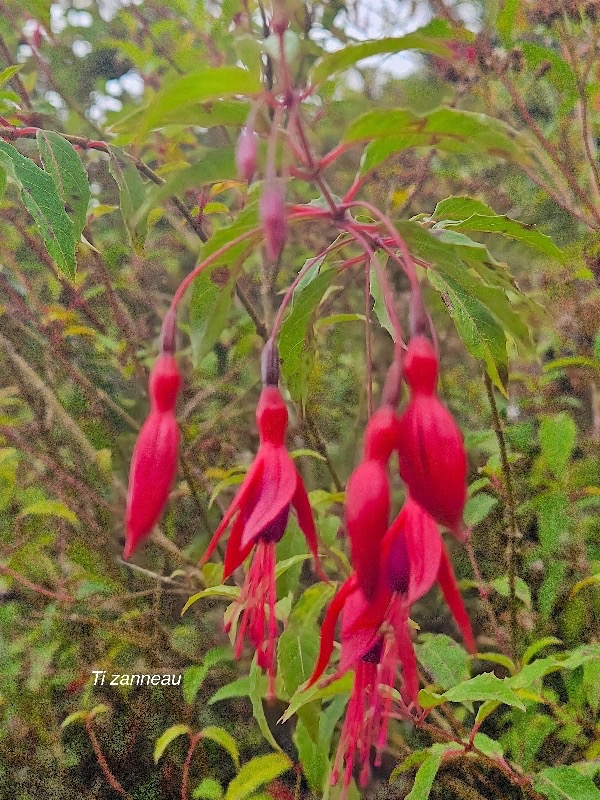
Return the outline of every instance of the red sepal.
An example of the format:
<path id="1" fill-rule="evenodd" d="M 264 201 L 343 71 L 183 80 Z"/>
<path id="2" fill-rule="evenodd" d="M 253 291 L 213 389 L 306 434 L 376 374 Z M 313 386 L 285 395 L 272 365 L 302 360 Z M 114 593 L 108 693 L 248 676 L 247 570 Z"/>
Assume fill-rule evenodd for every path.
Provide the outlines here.
<path id="1" fill-rule="evenodd" d="M 319 679 L 327 666 L 333 652 L 335 637 L 335 629 L 338 618 L 344 607 L 346 600 L 357 590 L 356 576 L 354 574 L 344 582 L 332 600 L 327 610 L 321 626 L 320 644 L 319 655 L 312 674 L 304 688 L 308 689 Z"/>
<path id="2" fill-rule="evenodd" d="M 442 552 L 439 570 L 437 579 L 446 601 L 455 620 L 462 634 L 467 649 L 472 653 L 476 653 L 477 649 L 475 643 L 470 621 L 461 596 L 459 590 L 451 563 L 444 545 L 442 545 Z"/>

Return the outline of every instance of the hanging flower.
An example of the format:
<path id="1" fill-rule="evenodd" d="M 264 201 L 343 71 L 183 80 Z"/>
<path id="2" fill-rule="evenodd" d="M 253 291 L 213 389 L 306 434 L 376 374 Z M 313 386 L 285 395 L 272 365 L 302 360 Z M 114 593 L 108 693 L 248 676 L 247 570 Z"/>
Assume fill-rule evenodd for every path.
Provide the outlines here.
<path id="1" fill-rule="evenodd" d="M 404 362 L 404 377 L 410 389 L 410 400 L 399 422 L 398 450 L 400 475 L 407 485 L 412 496 L 438 523 L 445 526 L 458 538 L 465 538 L 462 521 L 467 489 L 466 484 L 467 463 L 462 435 L 450 413 L 437 396 L 438 359 L 431 343 L 425 336 L 417 335 L 410 340 Z"/>
<path id="2" fill-rule="evenodd" d="M 151 410 L 138 435 L 131 462 L 126 508 L 126 540 L 123 558 L 128 559 L 141 541 L 148 536 L 160 518 L 168 499 L 169 493 L 177 471 L 179 432 L 174 411 L 181 379 L 175 358 L 170 350 L 164 350 L 159 356 L 150 374 L 149 387 Z"/>
<path id="3" fill-rule="evenodd" d="M 263 388 L 259 400 L 256 415 L 260 440 L 258 452 L 235 497 L 217 529 L 200 563 L 202 566 L 212 554 L 219 540 L 231 523 L 231 528 L 225 554 L 223 580 L 227 579 L 255 549 L 253 560 L 245 579 L 237 605 L 242 617 L 237 630 L 235 652 L 236 658 L 241 655 L 246 634 L 257 652 L 258 665 L 268 672 L 270 682 L 269 691 L 274 694 L 276 624 L 275 611 L 275 547 L 284 535 L 291 507 L 295 508 L 299 524 L 314 558 L 316 571 L 323 580 L 328 580 L 320 564 L 315 526 L 306 490 L 302 480 L 285 446 L 285 439 L 288 416 L 286 406 L 278 388 L 278 359 L 276 347 L 271 341 L 265 347 L 263 355 Z M 234 613 L 233 620 L 240 615 Z"/>
<path id="4" fill-rule="evenodd" d="M 334 675 L 326 683 L 335 680 L 352 668 L 356 674 L 331 777 L 332 784 L 337 783 L 343 763 L 344 767 L 342 800 L 345 796 L 356 760 L 363 765 L 359 778 L 359 786 L 365 787 L 370 777 L 370 754 L 372 746 L 376 748 L 375 766 L 381 764 L 381 755 L 387 739 L 387 729 L 398 665 L 402 671 L 401 695 L 407 710 L 412 706 L 418 708 L 419 679 L 416 659 L 410 635 L 409 619 L 410 607 L 429 590 L 435 581 L 439 582 L 470 650 L 474 651 L 473 635 L 436 522 L 410 496 L 401 511 L 381 542 L 379 581 L 373 600 L 368 600 L 361 589 L 358 577 L 355 573 L 342 585 L 329 607 L 322 624 L 319 657 L 306 689 L 319 679 L 327 665 L 333 651 L 336 622 L 341 612 L 342 618 L 340 662 Z"/>
<path id="5" fill-rule="evenodd" d="M 398 436 L 398 422 L 395 412 L 389 407 L 382 407 L 375 412 L 366 426 L 363 459 L 348 480 L 345 497 L 345 520 L 351 548 L 351 558 L 359 584 L 367 599 L 372 599 L 377 589 L 380 559 L 379 546 L 389 526 L 390 500 L 390 490 L 387 466 Z"/>

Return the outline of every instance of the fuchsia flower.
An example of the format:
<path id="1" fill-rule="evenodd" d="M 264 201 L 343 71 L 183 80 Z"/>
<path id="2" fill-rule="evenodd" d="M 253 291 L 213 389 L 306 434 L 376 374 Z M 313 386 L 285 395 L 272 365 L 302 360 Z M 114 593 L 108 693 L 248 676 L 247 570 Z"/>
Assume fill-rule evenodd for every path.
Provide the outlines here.
<path id="1" fill-rule="evenodd" d="M 126 540 L 123 559 L 128 559 L 141 541 L 148 536 L 159 519 L 167 502 L 171 486 L 176 476 L 179 439 L 179 431 L 174 411 L 181 378 L 174 356 L 168 351 L 160 354 L 150 374 L 149 387 L 151 410 L 138 435 L 131 462 L 126 510 Z"/>
<path id="2" fill-rule="evenodd" d="M 399 471 L 413 498 L 440 524 L 447 527 L 457 538 L 464 539 L 462 520 L 467 490 L 466 482 L 467 464 L 462 435 L 450 413 L 437 396 L 438 359 L 431 343 L 426 337 L 418 335 L 410 340 L 404 361 L 403 373 L 410 390 L 410 400 L 400 419 L 397 444 L 399 459 Z"/>
<path id="3" fill-rule="evenodd" d="M 382 407 L 375 412 L 366 426 L 363 459 L 349 478 L 346 489 L 345 510 L 346 530 L 350 539 L 352 563 L 356 572 L 358 582 L 367 599 L 373 599 L 378 583 L 380 556 L 379 547 L 388 528 L 391 501 L 387 467 L 398 433 L 398 421 L 395 413 L 390 407 Z"/>
<path id="4" fill-rule="evenodd" d="M 257 652 L 259 665 L 268 672 L 270 681 L 269 692 L 274 694 L 276 622 L 275 615 L 275 545 L 284 535 L 291 507 L 295 508 L 299 523 L 314 558 L 317 572 L 323 580 L 328 580 L 321 567 L 318 553 L 317 536 L 308 497 L 302 480 L 285 446 L 285 439 L 288 417 L 286 406 L 277 386 L 278 378 L 277 350 L 272 342 L 266 345 L 263 357 L 263 389 L 260 396 L 256 414 L 260 440 L 258 452 L 235 497 L 217 529 L 200 563 L 204 564 L 213 552 L 220 538 L 232 522 L 225 555 L 223 580 L 227 579 L 255 549 L 254 558 L 246 577 L 237 605 L 243 611 L 236 638 L 235 657 L 240 657 L 246 633 Z"/>
<path id="5" fill-rule="evenodd" d="M 272 261 L 276 261 L 283 249 L 287 236 L 287 220 L 285 204 L 285 185 L 281 179 L 272 178 L 266 180 L 260 200 L 260 216 L 264 232 L 267 256 Z"/>
<path id="6" fill-rule="evenodd" d="M 334 681 L 350 669 L 355 669 L 355 682 L 349 703 L 331 778 L 332 784 L 337 782 L 342 762 L 346 764 L 343 781 L 344 795 L 350 782 L 355 758 L 363 765 L 359 779 L 360 786 L 366 786 L 370 776 L 369 759 L 371 747 L 376 747 L 375 765 L 381 764 L 381 754 L 387 738 L 387 727 L 398 665 L 402 670 L 402 696 L 405 703 L 417 707 L 419 686 L 417 663 L 410 636 L 409 621 L 410 606 L 430 589 L 434 582 L 438 580 L 470 651 L 475 652 L 473 635 L 439 531 L 434 520 L 409 496 L 403 508 L 381 541 L 379 579 L 376 593 L 372 600 L 368 600 L 361 589 L 357 575 L 353 574 L 341 587 L 329 607 L 322 624 L 319 656 L 307 688 L 320 678 L 332 654 L 337 617 L 342 613 L 341 654 L 337 671 L 327 682 Z"/>

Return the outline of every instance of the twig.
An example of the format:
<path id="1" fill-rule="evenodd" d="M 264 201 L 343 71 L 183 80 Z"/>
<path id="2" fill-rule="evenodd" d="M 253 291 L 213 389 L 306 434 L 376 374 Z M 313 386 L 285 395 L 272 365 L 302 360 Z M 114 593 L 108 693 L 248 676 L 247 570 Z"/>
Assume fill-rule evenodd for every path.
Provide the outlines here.
<path id="1" fill-rule="evenodd" d="M 98 740 L 92 727 L 92 716 L 88 715 L 85 722 L 85 726 L 93 749 L 97 760 L 106 780 L 113 790 L 125 797 L 130 797 L 111 771 L 105 758 Z"/>

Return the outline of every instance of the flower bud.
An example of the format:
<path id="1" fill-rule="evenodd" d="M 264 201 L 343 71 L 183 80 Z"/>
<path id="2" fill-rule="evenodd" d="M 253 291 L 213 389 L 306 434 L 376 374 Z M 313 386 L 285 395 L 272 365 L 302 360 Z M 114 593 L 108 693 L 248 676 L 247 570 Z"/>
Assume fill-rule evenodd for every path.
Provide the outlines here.
<path id="1" fill-rule="evenodd" d="M 450 413 L 434 393 L 437 380 L 437 360 L 431 344 L 425 337 L 414 337 L 409 345 L 404 364 L 404 374 L 411 391 L 411 399 L 399 422 L 398 450 L 400 475 L 407 485 L 412 496 L 438 523 L 447 527 L 457 536 L 461 536 L 461 525 L 466 496 L 466 483 L 467 463 L 462 435 Z"/>
<path id="2" fill-rule="evenodd" d="M 267 255 L 271 261 L 277 260 L 285 243 L 287 235 L 287 221 L 285 205 L 285 192 L 284 185 L 278 181 L 269 181 L 265 185 L 260 202 L 260 214 L 265 236 Z"/>
<path id="3" fill-rule="evenodd" d="M 244 127 L 240 133 L 237 142 L 235 155 L 237 170 L 239 177 L 249 183 L 256 171 L 257 151 L 257 137 L 255 132 L 249 127 Z"/>
<path id="4" fill-rule="evenodd" d="M 149 387 L 151 410 L 139 433 L 134 449 L 130 470 L 126 509 L 126 539 L 124 558 L 128 559 L 141 540 L 148 536 L 159 519 L 167 502 L 171 486 L 176 475 L 179 440 L 179 431 L 174 411 L 181 380 L 176 361 L 171 353 L 164 352 L 158 357 L 150 376 Z"/>

